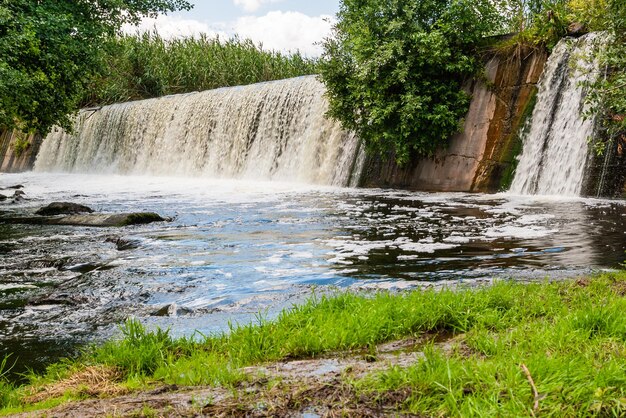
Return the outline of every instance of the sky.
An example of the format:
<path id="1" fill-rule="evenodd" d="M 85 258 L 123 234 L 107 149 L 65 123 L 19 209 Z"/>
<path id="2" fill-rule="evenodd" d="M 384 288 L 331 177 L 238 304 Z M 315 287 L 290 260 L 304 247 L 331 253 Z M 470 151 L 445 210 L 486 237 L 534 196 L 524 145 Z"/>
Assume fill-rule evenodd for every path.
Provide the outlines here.
<path id="1" fill-rule="evenodd" d="M 250 38 L 257 44 L 261 43 L 264 49 L 292 52 L 297 50 L 308 57 L 318 57 L 322 50 L 319 42 L 330 33 L 331 26 L 339 6 L 339 0 L 191 0 L 195 8 L 188 12 L 176 12 L 153 19 L 144 19 L 139 27 L 126 27 L 125 31 L 130 33 L 155 29 L 165 38 L 192 36 L 205 33 L 210 36 L 231 37 L 236 34 L 241 38 Z"/>

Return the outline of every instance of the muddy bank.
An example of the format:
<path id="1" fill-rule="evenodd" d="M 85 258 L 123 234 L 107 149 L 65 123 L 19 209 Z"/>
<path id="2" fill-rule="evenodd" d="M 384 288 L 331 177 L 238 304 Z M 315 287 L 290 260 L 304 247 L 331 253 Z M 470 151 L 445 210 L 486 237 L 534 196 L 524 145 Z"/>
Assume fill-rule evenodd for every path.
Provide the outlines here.
<path id="1" fill-rule="evenodd" d="M 85 370 L 61 382 L 43 387 L 31 395 L 32 401 L 41 401 L 53 396 L 83 385 L 87 396 L 104 398 L 74 402 L 47 410 L 15 415 L 22 418 L 50 416 L 61 418 L 71 418 L 105 416 L 221 417 L 232 416 L 267 417 L 288 417 L 307 416 L 311 417 L 358 416 L 399 416 L 397 403 L 400 399 L 397 394 L 385 401 L 359 397 L 347 383 L 348 380 L 362 378 L 368 374 L 394 367 L 406 368 L 422 360 L 424 356 L 422 349 L 430 342 L 447 353 L 462 347 L 464 335 L 430 334 L 417 339 L 400 340 L 378 345 L 375 350 L 333 353 L 320 358 L 277 362 L 264 365 L 244 368 L 247 379 L 233 388 L 217 387 L 179 387 L 175 385 L 163 385 L 133 393 L 115 384 L 116 375 L 110 369 L 94 368 Z"/>

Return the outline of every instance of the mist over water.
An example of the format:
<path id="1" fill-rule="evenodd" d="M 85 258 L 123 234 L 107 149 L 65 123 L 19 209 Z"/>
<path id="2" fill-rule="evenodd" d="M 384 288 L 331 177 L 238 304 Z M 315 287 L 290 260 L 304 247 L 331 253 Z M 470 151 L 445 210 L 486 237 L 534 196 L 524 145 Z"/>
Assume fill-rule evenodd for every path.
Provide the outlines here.
<path id="1" fill-rule="evenodd" d="M 284 183 L 163 177 L 30 173 L 0 176 L 0 188 L 21 182 L 30 200 L 14 206 L 1 206 L 0 216 L 26 214 L 51 201 L 74 201 L 104 212 L 151 211 L 174 218 L 171 222 L 114 229 L 74 227 L 0 225 L 0 345 L 3 351 L 23 352 L 31 366 L 68 353 L 76 344 L 105 338 L 116 332 L 116 324 L 133 315 L 148 324 L 171 328 L 174 335 L 191 335 L 196 329 L 206 334 L 227 330 L 228 321 L 248 323 L 260 312 L 271 318 L 280 310 L 309 297 L 314 288 L 318 293 L 339 289 L 404 289 L 417 286 L 449 286 L 478 284 L 496 278 L 522 280 L 556 279 L 620 265 L 626 250 L 626 205 L 621 201 L 526 196 L 425 193 L 390 190 L 366 190 Z"/>

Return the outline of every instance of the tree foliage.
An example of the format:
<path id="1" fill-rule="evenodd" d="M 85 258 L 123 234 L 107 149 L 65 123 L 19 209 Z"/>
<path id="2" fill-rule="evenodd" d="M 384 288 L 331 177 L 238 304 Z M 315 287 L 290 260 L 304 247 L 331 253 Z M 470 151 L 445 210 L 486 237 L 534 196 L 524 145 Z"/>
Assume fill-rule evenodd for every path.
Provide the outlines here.
<path id="1" fill-rule="evenodd" d="M 330 105 L 328 115 L 342 122 L 345 127 L 355 131 L 371 150 L 385 155 L 392 151 L 399 163 L 407 162 L 411 154 L 432 155 L 438 147 L 445 144 L 452 134 L 460 129 L 462 119 L 468 109 L 470 97 L 462 88 L 464 82 L 476 74 L 481 66 L 477 50 L 485 35 L 495 32 L 500 25 L 496 9 L 490 0 L 342 0 L 333 36 L 324 41 L 324 53 L 320 67 L 321 77 L 327 88 Z"/>
<path id="2" fill-rule="evenodd" d="M 601 114 L 601 122 L 607 133 L 607 139 L 614 138 L 620 141 L 620 149 L 626 148 L 626 0 L 596 0 L 580 7 L 579 11 L 593 17 L 593 29 L 603 30 L 607 32 L 609 41 L 599 58 L 601 67 L 605 69 L 605 76 L 597 79 L 590 86 L 590 92 L 586 99 L 590 107 L 590 114 Z M 601 151 L 604 151 L 604 144 L 596 142 L 595 147 Z"/>
<path id="3" fill-rule="evenodd" d="M 154 16 L 159 13 L 180 9 L 189 9 L 191 4 L 183 0 L 0 0 L 0 128 L 5 129 L 19 128 L 25 131 L 35 130 L 45 134 L 55 123 L 64 127 L 70 127 L 70 115 L 75 112 L 83 90 L 93 74 L 98 68 L 99 54 L 104 41 L 118 31 L 123 23 L 136 23 L 144 16 Z"/>

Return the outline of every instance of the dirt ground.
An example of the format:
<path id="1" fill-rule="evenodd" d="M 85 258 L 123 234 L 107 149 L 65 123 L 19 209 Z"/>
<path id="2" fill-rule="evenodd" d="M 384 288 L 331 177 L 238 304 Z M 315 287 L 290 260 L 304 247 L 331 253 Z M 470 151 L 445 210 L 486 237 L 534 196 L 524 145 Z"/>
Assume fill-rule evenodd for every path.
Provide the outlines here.
<path id="1" fill-rule="evenodd" d="M 435 338 L 431 336 L 420 340 L 410 339 L 388 343 L 360 353 L 340 353 L 322 358 L 301 360 L 285 361 L 245 368 L 250 380 L 234 388 L 191 387 L 164 386 L 154 390 L 116 395 L 115 388 L 100 394 L 98 398 L 68 403 L 49 410 L 15 415 L 21 417 L 189 417 L 306 417 L 407 416 L 399 413 L 401 404 L 411 395 L 407 390 L 375 396 L 358 394 L 349 382 L 371 373 L 394 366 L 407 367 L 418 362 L 423 356 L 422 349 L 425 341 Z M 437 336 L 434 343 L 445 350 L 459 349 L 460 337 Z"/>

